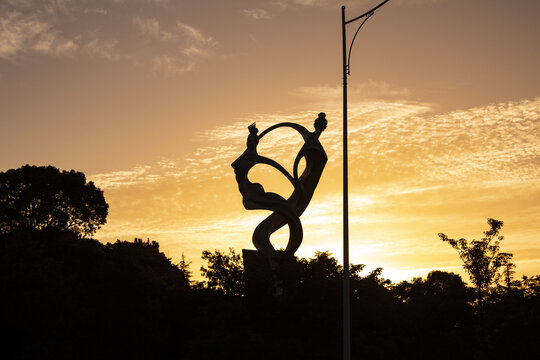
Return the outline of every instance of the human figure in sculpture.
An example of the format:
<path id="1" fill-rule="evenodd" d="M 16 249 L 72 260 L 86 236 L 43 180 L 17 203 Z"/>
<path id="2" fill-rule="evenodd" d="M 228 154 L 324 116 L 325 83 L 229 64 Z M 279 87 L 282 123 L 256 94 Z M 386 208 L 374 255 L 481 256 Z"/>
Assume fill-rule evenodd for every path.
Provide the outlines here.
<path id="1" fill-rule="evenodd" d="M 259 130 L 256 128 L 256 124 L 255 122 L 249 126 L 248 127 L 249 133 L 246 144 L 247 149 L 251 152 L 257 152 L 256 148 L 259 142 L 259 138 L 258 138 L 257 134 Z"/>
<path id="2" fill-rule="evenodd" d="M 266 209 L 274 212 L 270 215 L 257 226 L 253 235 L 253 242 L 256 248 L 268 258 L 271 267 L 275 269 L 278 265 L 279 259 L 276 251 L 270 242 L 270 235 L 286 224 L 289 226 L 289 241 L 284 254 L 292 256 L 300 246 L 303 236 L 303 232 L 299 217 L 304 211 L 310 202 L 327 160 L 326 154 L 318 139 L 327 126 L 327 121 L 324 113 L 320 113 L 314 124 L 315 131 L 311 132 L 301 125 L 293 123 L 283 123 L 277 124 L 267 129 L 257 136 L 258 130 L 253 123 L 248 128 L 250 133 L 247 140 L 247 148 L 241 156 L 232 163 L 236 176 L 236 180 L 243 198 L 243 204 L 246 209 Z M 304 143 L 295 160 L 292 176 L 279 164 L 275 161 L 257 154 L 256 146 L 261 138 L 271 131 L 280 127 L 291 127 L 300 133 L 304 139 Z M 257 164 L 266 164 L 274 167 L 286 176 L 295 189 L 287 200 L 277 193 L 265 192 L 264 187 L 258 183 L 251 183 L 248 178 L 249 170 Z M 306 161 L 306 166 L 300 177 L 298 173 L 299 162 L 303 157 Z"/>

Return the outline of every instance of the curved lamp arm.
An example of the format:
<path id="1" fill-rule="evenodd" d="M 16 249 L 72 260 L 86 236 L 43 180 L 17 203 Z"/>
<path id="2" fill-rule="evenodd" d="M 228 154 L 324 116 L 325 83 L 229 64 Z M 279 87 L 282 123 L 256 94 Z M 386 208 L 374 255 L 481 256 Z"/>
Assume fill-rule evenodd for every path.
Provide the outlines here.
<path id="1" fill-rule="evenodd" d="M 352 49 L 354 42 L 359 31 L 367 20 L 375 13 L 373 11 L 369 13 L 360 25 L 356 31 L 350 45 L 349 49 L 347 62 L 346 67 L 347 75 L 350 75 L 350 61 Z"/>
<path id="2" fill-rule="evenodd" d="M 355 21 L 359 19 L 369 15 L 389 1 L 390 0 L 385 0 L 375 7 L 361 15 L 345 22 L 345 24 L 347 24 Z"/>
<path id="3" fill-rule="evenodd" d="M 356 37 L 359 31 L 362 27 L 365 22 L 374 14 L 375 10 L 379 9 L 382 6 L 390 0 L 385 0 L 370 10 L 359 16 L 347 21 L 344 21 L 343 26 L 365 17 L 365 18 L 360 25 L 356 31 L 352 40 L 349 48 L 347 61 L 345 65 L 346 69 L 346 74 L 350 76 L 350 60 L 352 48 Z M 342 8 L 345 9 L 344 5 Z"/>

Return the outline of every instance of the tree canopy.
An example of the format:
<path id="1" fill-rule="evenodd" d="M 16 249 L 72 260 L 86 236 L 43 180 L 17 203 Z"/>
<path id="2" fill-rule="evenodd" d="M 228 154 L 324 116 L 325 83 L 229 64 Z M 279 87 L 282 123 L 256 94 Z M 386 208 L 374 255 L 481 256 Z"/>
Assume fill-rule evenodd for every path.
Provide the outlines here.
<path id="1" fill-rule="evenodd" d="M 241 256 L 235 252 L 233 248 L 230 248 L 228 254 L 219 250 L 212 252 L 208 250 L 203 251 L 202 258 L 208 262 L 208 267 L 201 266 L 201 272 L 208 280 L 207 284 L 209 288 L 220 291 L 227 295 L 238 295 L 242 294 L 244 286 L 244 270 Z"/>
<path id="2" fill-rule="evenodd" d="M 85 174 L 73 170 L 69 171 L 62 171 L 52 166 L 32 166 L 26 165 L 16 169 L 12 169 L 0 173 L 0 233 L 4 234 L 23 229 L 33 229 L 38 230 L 48 228 L 60 230 L 69 230 L 83 237 L 89 237 L 106 222 L 108 211 L 108 205 L 104 199 L 103 192 L 91 182 L 86 182 Z"/>
<path id="3" fill-rule="evenodd" d="M 505 238 L 499 235 L 500 230 L 503 226 L 503 222 L 488 217 L 489 230 L 484 232 L 484 237 L 479 240 L 473 240 L 469 243 L 466 239 L 462 238 L 458 240 L 452 239 L 442 233 L 438 233 L 440 238 L 443 242 L 448 242 L 453 248 L 457 250 L 460 257 L 463 262 L 463 266 L 477 290 L 479 295 L 487 293 L 492 285 L 496 285 L 505 274 L 510 275 L 511 263 L 512 254 L 500 252 L 500 242 Z"/>

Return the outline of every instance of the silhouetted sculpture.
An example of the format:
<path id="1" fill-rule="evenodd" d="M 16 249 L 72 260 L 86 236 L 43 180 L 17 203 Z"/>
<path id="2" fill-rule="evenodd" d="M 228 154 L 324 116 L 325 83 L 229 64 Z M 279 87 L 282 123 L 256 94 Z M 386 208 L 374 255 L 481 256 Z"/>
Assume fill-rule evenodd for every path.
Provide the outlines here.
<path id="1" fill-rule="evenodd" d="M 253 242 L 258 251 L 268 259 L 271 271 L 275 273 L 279 267 L 280 260 L 278 253 L 270 242 L 270 235 L 287 224 L 290 232 L 289 240 L 283 255 L 292 257 L 301 244 L 303 236 L 302 226 L 299 218 L 309 204 L 327 161 L 327 156 L 319 140 L 320 135 L 326 128 L 327 122 L 325 113 L 320 113 L 314 123 L 315 131 L 311 132 L 301 125 L 287 122 L 274 125 L 267 129 L 257 136 L 258 130 L 254 123 L 248 127 L 249 133 L 247 140 L 247 148 L 241 156 L 232 163 L 236 176 L 240 192 L 243 198 L 243 204 L 246 209 L 260 209 L 273 211 L 273 213 L 260 223 L 256 228 L 253 234 Z M 289 127 L 299 132 L 304 139 L 304 143 L 295 160 L 292 175 L 274 160 L 258 155 L 257 146 L 261 138 L 271 131 L 281 127 Z M 277 193 L 266 192 L 261 184 L 249 182 L 248 175 L 250 169 L 258 164 L 266 164 L 272 166 L 284 174 L 294 187 L 294 191 L 287 200 Z M 306 166 L 302 174 L 298 175 L 298 166 L 302 158 L 305 158 Z"/>

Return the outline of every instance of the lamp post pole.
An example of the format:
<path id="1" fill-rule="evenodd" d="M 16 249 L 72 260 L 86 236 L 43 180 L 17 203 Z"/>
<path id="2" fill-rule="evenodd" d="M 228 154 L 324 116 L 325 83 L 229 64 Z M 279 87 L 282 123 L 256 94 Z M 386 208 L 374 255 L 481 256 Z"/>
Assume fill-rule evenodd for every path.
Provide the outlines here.
<path id="1" fill-rule="evenodd" d="M 342 6 L 342 25 L 343 85 L 343 264 L 344 268 L 343 275 L 343 356 L 344 360 L 351 360 L 351 342 L 350 319 L 350 288 L 349 253 L 349 221 L 348 190 L 348 135 L 347 112 L 347 76 L 350 75 L 350 55 L 355 38 L 363 24 L 373 15 L 375 11 L 390 0 L 385 0 L 369 11 L 359 16 L 347 21 L 345 15 L 345 6 Z M 346 25 L 362 18 L 364 19 L 358 28 L 355 33 L 347 53 Z"/>
<path id="2" fill-rule="evenodd" d="M 348 138 L 347 115 L 347 75 L 348 67 L 347 62 L 346 35 L 345 6 L 342 6 L 342 31 L 343 53 L 343 263 L 344 267 L 343 280 L 343 350 L 344 360 L 350 360 L 351 356 L 350 351 L 351 344 L 350 323 L 350 302 L 349 247 L 349 234 L 348 211 Z"/>

